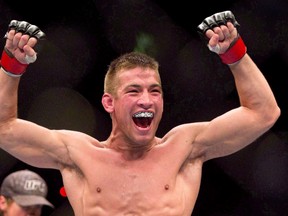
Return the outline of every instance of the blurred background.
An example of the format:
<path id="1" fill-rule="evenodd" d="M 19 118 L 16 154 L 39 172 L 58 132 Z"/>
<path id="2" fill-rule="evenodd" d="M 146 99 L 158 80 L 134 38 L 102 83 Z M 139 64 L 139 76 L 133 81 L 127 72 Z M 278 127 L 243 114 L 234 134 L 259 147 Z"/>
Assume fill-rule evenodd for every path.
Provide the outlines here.
<path id="1" fill-rule="evenodd" d="M 206 17 L 220 11 L 231 10 L 240 24 L 240 33 L 248 48 L 248 52 L 262 71 L 270 84 L 282 111 L 281 116 L 272 129 L 248 147 L 230 156 L 209 161 L 204 164 L 202 183 L 193 216 L 288 216 L 288 133 L 288 106 L 288 80 L 287 76 L 288 64 L 288 2 L 284 0 L 227 0 L 206 2 L 143 0 L 76 0 L 63 3 L 55 0 L 45 1 L 24 1 L 0 0 L 0 35 L 4 36 L 11 19 L 24 20 L 40 27 L 47 34 L 47 39 L 40 44 L 37 62 L 29 66 L 29 70 L 22 78 L 19 91 L 19 117 L 32 121 L 52 129 L 70 129 L 85 132 L 100 140 L 107 139 L 111 128 L 109 115 L 102 109 L 101 100 L 104 76 L 110 61 L 121 54 L 135 50 L 146 52 L 159 60 L 164 92 L 165 103 L 163 119 L 157 134 L 161 136 L 174 126 L 183 123 L 209 120 L 239 105 L 238 99 L 231 73 L 216 54 L 210 52 L 197 33 L 196 28 Z M 59 172 L 55 170 L 34 168 L 24 164 L 0 149 L 0 180 L 15 170 L 27 168 L 37 172 L 47 181 L 49 189 L 48 199 L 57 207 L 53 210 L 48 208 L 44 210 L 44 215 L 54 215 L 69 216 L 73 214 L 67 198 L 61 195 L 62 180 Z M 0 43 L 4 46 L 4 38 Z"/>

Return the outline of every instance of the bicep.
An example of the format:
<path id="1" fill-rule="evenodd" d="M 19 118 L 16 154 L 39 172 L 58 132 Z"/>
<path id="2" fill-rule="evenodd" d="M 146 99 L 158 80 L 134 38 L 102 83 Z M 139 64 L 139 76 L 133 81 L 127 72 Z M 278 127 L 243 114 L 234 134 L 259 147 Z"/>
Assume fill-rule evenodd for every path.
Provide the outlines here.
<path id="1" fill-rule="evenodd" d="M 10 154 L 20 160 L 30 165 L 43 168 L 58 168 L 61 160 L 65 160 L 67 149 L 61 137 L 57 131 L 51 130 L 31 122 L 19 119 L 17 119 L 6 126 L 8 127 L 1 139 L 1 147 Z"/>
<path id="2" fill-rule="evenodd" d="M 239 107 L 228 112 L 214 119 L 210 122 L 205 127 L 198 135 L 195 140 L 196 145 L 203 145 L 205 152 L 205 160 L 207 160 L 232 154 L 240 150 L 248 145 L 254 141 L 258 137 L 263 133 L 263 126 L 257 122 L 257 117 L 252 111 L 247 109 L 243 107 Z"/>

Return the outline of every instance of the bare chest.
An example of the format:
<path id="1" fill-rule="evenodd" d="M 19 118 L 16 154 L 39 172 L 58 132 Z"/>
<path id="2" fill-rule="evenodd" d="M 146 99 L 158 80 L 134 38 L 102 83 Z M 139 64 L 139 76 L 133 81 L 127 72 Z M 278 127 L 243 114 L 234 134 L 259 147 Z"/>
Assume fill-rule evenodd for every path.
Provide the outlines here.
<path id="1" fill-rule="evenodd" d="M 91 201 L 91 205 L 97 205 L 101 207 L 101 211 L 105 212 L 109 212 L 110 215 L 120 215 L 124 213 L 128 215 L 144 215 L 146 212 L 146 215 L 170 215 L 170 214 L 159 212 L 169 208 L 174 211 L 181 206 L 180 204 L 184 199 L 182 196 L 181 188 L 177 186 L 177 173 L 176 168 L 167 167 L 160 161 L 157 162 L 152 160 L 134 161 L 124 162 L 122 161 L 112 160 L 110 161 L 102 162 L 94 167 L 94 171 L 89 171 L 87 181 L 89 197 L 94 197 L 89 202 Z"/>
<path id="2" fill-rule="evenodd" d="M 132 161 L 120 161 L 114 160 L 98 163 L 94 168 L 96 169 L 92 172 L 89 171 L 88 177 L 88 181 L 92 188 L 98 192 L 104 193 L 106 190 L 117 195 L 119 199 L 128 201 L 131 199 L 134 203 L 137 199 L 142 200 L 148 198 L 151 200 L 151 196 L 157 197 L 169 192 L 174 189 L 177 179 L 178 168 L 166 167 L 165 169 L 165 164 L 147 159 L 148 160 Z"/>
<path id="3" fill-rule="evenodd" d="M 193 207 L 198 193 L 200 182 L 200 177 L 195 176 L 195 185 L 189 185 L 183 179 L 179 172 L 181 166 L 180 162 L 175 161 L 170 158 L 152 156 L 137 160 L 126 161 L 114 154 L 97 157 L 87 156 L 81 160 L 82 171 L 84 175 L 84 179 L 81 183 L 81 188 L 74 190 L 81 190 L 80 193 L 85 194 L 85 198 L 81 197 L 83 205 L 85 205 L 85 209 L 92 212 L 84 215 L 132 215 L 136 216 L 149 215 L 190 215 L 191 211 L 191 206 Z M 74 204 L 78 207 L 78 201 Z"/>

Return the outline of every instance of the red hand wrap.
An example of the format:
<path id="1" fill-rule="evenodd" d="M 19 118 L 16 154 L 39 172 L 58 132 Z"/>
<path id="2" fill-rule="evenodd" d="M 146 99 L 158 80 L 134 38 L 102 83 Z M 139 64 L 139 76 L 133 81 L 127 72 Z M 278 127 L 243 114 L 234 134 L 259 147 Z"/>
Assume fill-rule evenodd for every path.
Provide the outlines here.
<path id="1" fill-rule="evenodd" d="M 219 55 L 223 63 L 228 64 L 228 65 L 231 64 L 235 63 L 241 59 L 246 53 L 247 52 L 247 48 L 243 41 L 241 37 L 239 36 L 236 40 L 234 44 L 224 53 Z"/>
<path id="2" fill-rule="evenodd" d="M 8 54 L 9 50 L 8 52 L 5 48 L 2 53 L 1 61 L 1 65 L 4 70 L 9 73 L 16 75 L 22 75 L 25 71 L 28 65 L 29 64 L 23 64 L 18 61 L 13 55 L 12 57 Z"/>

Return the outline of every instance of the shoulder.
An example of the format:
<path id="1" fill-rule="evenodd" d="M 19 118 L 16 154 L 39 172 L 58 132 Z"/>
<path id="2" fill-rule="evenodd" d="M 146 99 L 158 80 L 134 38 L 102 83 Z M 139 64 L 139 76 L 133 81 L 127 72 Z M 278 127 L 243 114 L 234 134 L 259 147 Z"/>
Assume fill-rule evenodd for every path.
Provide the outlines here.
<path id="1" fill-rule="evenodd" d="M 205 146 L 200 143 L 196 141 L 198 136 L 206 129 L 209 123 L 210 122 L 197 122 L 193 123 L 188 123 L 179 125 L 173 128 L 162 138 L 161 142 L 162 142 L 164 146 L 168 146 L 170 150 L 173 149 L 175 150 L 172 152 L 185 156 L 186 160 L 188 158 L 197 158 L 201 156 L 205 148 Z"/>
<path id="2" fill-rule="evenodd" d="M 180 137 L 187 138 L 193 138 L 203 131 L 208 124 L 208 122 L 195 122 L 193 123 L 187 123 L 179 125 L 173 128 L 169 131 L 167 132 L 163 138 L 163 140 L 166 140 L 170 138 L 182 138 Z"/>
<path id="3" fill-rule="evenodd" d="M 85 145 L 89 145 L 103 148 L 103 144 L 98 140 L 92 136 L 83 132 L 70 130 L 55 130 L 56 134 L 59 134 L 56 136 L 60 136 L 60 138 L 67 146 L 72 145 L 80 145 L 84 147 Z"/>

